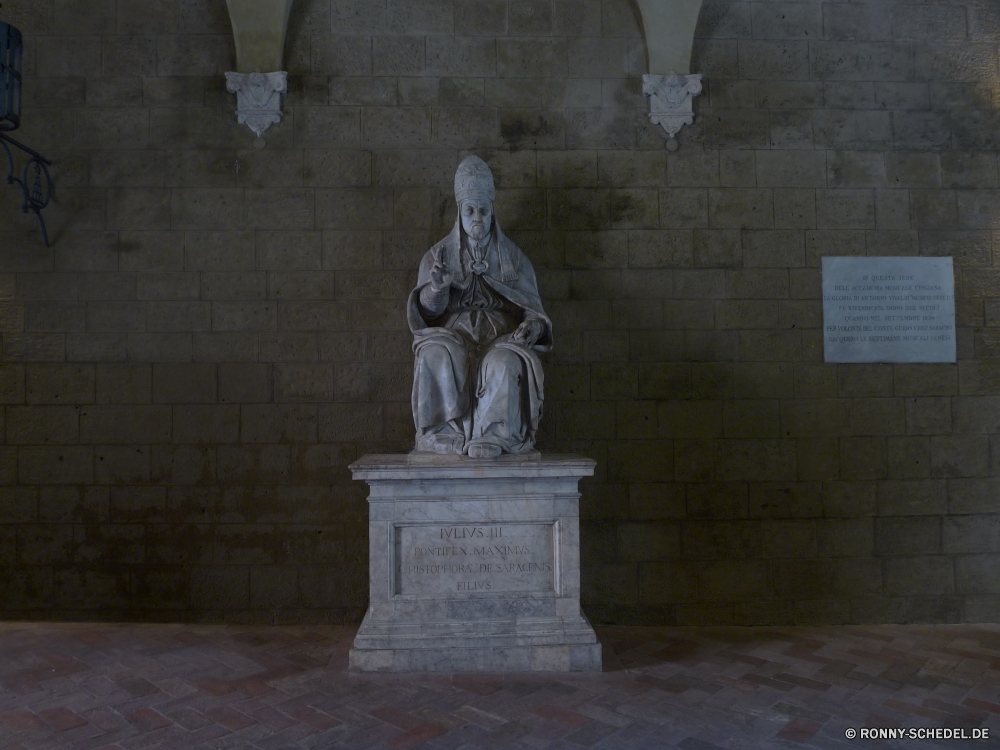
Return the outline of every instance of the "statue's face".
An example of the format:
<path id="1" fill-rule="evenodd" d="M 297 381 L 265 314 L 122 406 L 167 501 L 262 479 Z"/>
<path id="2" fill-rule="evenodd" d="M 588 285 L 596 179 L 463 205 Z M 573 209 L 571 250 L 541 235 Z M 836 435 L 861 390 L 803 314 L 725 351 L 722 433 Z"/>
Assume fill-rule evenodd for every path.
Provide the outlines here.
<path id="1" fill-rule="evenodd" d="M 465 231 L 471 238 L 478 241 L 486 237 L 491 229 L 492 223 L 493 203 L 488 200 L 467 200 L 462 202 L 460 210 L 462 224 Z"/>

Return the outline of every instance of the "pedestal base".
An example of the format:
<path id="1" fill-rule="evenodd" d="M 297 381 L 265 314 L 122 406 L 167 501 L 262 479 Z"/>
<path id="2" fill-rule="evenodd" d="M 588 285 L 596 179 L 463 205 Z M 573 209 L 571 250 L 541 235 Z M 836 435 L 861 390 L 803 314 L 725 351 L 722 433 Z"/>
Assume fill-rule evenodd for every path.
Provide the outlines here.
<path id="1" fill-rule="evenodd" d="M 530 634 L 527 630 L 545 626 L 537 622 L 490 623 L 490 629 L 498 631 L 487 635 L 453 635 L 433 634 L 381 636 L 377 634 L 379 627 L 371 625 L 370 612 L 365 618 L 349 656 L 351 670 L 366 672 L 476 672 L 499 673 L 557 671 L 601 671 L 602 648 L 588 622 L 582 617 L 577 631 L 560 628 L 563 623 L 551 623 L 554 629 Z M 443 624 L 429 624 L 426 630 L 447 630 L 447 625 Z M 517 631 L 520 625 L 522 632 L 506 634 L 499 632 L 506 629 Z"/>
<path id="2" fill-rule="evenodd" d="M 579 477 L 592 475 L 595 461 L 577 456 L 543 456 L 536 454 L 488 459 L 422 454 L 365 456 L 351 467 L 355 476 L 370 484 L 370 570 L 371 604 L 350 653 L 350 669 L 369 672 L 468 672 L 601 671 L 602 648 L 579 606 Z"/>

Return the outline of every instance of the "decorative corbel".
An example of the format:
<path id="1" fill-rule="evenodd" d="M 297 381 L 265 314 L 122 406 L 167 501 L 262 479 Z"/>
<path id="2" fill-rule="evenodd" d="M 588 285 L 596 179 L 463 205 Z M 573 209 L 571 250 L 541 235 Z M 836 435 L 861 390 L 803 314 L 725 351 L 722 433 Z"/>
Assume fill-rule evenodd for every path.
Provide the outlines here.
<path id="1" fill-rule="evenodd" d="M 679 147 L 675 137 L 684 124 L 692 124 L 694 119 L 692 100 L 702 91 L 701 74 L 690 74 L 690 63 L 694 34 L 703 0 L 636 0 L 641 13 L 648 56 L 649 73 L 643 76 L 643 93 L 650 98 L 650 121 L 664 128 L 668 136 L 666 148 L 672 151 Z"/>
<path id="2" fill-rule="evenodd" d="M 287 72 L 282 70 L 285 38 L 292 0 L 226 0 L 233 29 L 237 60 L 237 72 L 226 72 L 227 90 L 237 95 L 237 121 L 248 126 L 258 136 L 254 145 L 262 148 L 265 144 L 262 135 L 271 126 L 282 119 L 281 94 L 287 93 Z"/>

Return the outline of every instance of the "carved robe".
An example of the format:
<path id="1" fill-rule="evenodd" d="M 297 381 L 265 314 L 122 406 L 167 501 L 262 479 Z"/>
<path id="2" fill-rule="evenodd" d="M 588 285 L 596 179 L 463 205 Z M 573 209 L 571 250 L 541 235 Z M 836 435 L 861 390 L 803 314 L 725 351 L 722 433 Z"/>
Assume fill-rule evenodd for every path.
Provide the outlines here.
<path id="1" fill-rule="evenodd" d="M 506 453 L 522 453 L 532 450 L 544 404 L 543 373 L 538 354 L 552 347 L 552 326 L 539 297 L 534 271 L 529 260 L 502 232 L 494 218 L 492 235 L 485 250 L 469 239 L 458 220 L 452 232 L 425 254 L 419 269 L 418 282 L 407 302 L 407 319 L 414 336 L 415 361 L 412 400 L 417 450 L 465 453 L 471 443 L 481 442 L 499 446 Z M 423 303 L 428 299 L 431 270 L 438 258 L 454 276 L 444 309 L 436 313 Z M 510 335 L 527 319 L 537 319 L 544 331 L 531 347 L 510 341 Z"/>

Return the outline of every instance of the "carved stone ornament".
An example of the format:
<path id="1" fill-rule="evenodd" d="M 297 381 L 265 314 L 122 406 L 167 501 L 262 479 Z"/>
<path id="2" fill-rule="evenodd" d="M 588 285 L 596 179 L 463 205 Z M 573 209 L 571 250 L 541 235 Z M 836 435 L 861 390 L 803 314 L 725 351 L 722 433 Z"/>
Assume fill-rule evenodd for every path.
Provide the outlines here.
<path id="1" fill-rule="evenodd" d="M 644 74 L 643 79 L 643 93 L 650 98 L 650 119 L 652 123 L 661 125 L 669 137 L 666 146 L 670 151 L 676 150 L 678 146 L 675 136 L 685 124 L 689 125 L 693 123 L 694 115 L 692 103 L 694 97 L 702 92 L 701 74 L 679 75 L 674 74 L 666 75 Z"/>
<path id="2" fill-rule="evenodd" d="M 281 95 L 287 92 L 287 72 L 262 73 L 258 72 L 248 73 L 226 72 L 227 91 L 237 94 L 237 116 L 239 124 L 246 124 L 259 139 L 271 126 L 280 122 L 282 118 Z"/>

